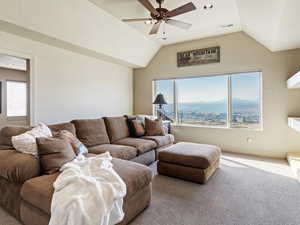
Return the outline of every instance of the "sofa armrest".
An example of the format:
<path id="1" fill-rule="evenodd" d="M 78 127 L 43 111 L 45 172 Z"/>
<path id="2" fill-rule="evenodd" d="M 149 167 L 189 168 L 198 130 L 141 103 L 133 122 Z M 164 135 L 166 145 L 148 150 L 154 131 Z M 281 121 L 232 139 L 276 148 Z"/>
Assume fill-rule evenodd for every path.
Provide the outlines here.
<path id="1" fill-rule="evenodd" d="M 33 156 L 28 154 L 18 153 L 17 151 L 13 150 L 0 150 L 0 176 L 1 176 L 9 181 L 17 183 L 22 183 L 34 177 L 39 176 L 40 172 L 40 169 L 39 160 Z"/>

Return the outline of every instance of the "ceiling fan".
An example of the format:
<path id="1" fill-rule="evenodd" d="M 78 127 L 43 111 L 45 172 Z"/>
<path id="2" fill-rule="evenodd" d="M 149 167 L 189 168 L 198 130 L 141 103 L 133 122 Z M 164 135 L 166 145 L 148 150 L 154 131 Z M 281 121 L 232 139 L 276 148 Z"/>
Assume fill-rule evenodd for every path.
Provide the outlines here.
<path id="1" fill-rule="evenodd" d="M 157 0 L 155 1 L 159 4 L 159 8 L 154 8 L 152 4 L 151 4 L 149 0 L 138 0 L 151 14 L 150 13 L 151 18 L 147 18 L 127 19 L 123 19 L 124 22 L 128 22 L 147 21 L 155 21 L 155 22 L 149 34 L 152 35 L 157 34 L 159 30 L 161 23 L 164 22 L 170 25 L 171 25 L 187 30 L 193 25 L 191 24 L 180 21 L 172 19 L 170 18 L 172 18 L 179 15 L 187 13 L 196 9 L 195 5 L 191 2 L 170 11 L 166 8 L 162 8 L 162 4 L 165 0 Z"/>

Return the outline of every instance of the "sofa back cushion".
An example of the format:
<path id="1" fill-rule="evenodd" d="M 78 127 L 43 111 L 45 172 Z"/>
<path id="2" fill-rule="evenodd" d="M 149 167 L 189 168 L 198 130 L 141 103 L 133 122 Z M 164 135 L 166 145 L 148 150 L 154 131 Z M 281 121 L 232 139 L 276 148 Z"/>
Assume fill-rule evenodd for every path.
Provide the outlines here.
<path id="1" fill-rule="evenodd" d="M 50 125 L 48 126 L 52 132 L 52 133 L 54 137 L 56 132 L 57 133 L 63 130 L 66 130 L 73 134 L 75 137 L 76 135 L 76 131 L 75 127 L 73 123 L 58 123 L 60 124 L 56 124 Z"/>
<path id="2" fill-rule="evenodd" d="M 76 130 L 76 134 L 78 138 L 85 146 L 90 147 L 103 144 L 109 144 L 109 140 L 105 125 L 105 123 L 103 119 L 84 119 L 82 120 L 75 120 L 71 121 L 75 126 Z"/>
<path id="3" fill-rule="evenodd" d="M 106 117 L 104 118 L 108 133 L 111 143 L 115 143 L 114 142 L 124 138 L 126 138 L 130 136 L 130 133 L 127 121 L 127 118 L 123 117 Z"/>
<path id="4" fill-rule="evenodd" d="M 15 136 L 22 134 L 30 130 L 32 128 L 28 127 L 7 126 L 7 127 L 2 128 L 0 132 L 0 140 L 1 144 L 6 146 L 13 147 L 12 142 L 12 137 Z"/>

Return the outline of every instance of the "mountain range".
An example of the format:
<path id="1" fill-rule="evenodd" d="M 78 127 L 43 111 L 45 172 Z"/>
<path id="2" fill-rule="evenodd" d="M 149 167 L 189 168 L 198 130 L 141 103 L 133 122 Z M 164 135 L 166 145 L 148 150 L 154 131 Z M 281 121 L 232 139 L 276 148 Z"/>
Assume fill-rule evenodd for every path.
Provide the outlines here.
<path id="1" fill-rule="evenodd" d="M 217 113 L 227 113 L 227 100 L 223 100 L 211 102 L 193 102 L 179 103 L 178 108 L 179 106 L 179 111 L 188 112 L 199 112 L 208 113 L 212 112 Z M 260 110 L 259 101 L 257 100 L 246 100 L 234 98 L 232 101 L 233 105 L 233 112 L 236 113 L 245 113 L 245 112 L 249 113 L 258 114 Z M 164 108 L 167 111 L 172 111 L 173 104 L 170 104 Z"/>

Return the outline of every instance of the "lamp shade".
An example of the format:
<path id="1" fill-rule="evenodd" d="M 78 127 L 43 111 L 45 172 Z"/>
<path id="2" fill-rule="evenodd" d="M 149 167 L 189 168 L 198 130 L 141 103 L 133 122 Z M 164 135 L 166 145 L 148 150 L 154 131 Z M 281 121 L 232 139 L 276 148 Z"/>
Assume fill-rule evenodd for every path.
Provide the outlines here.
<path id="1" fill-rule="evenodd" d="M 165 100 L 163 94 L 158 94 L 154 102 L 153 103 L 153 104 L 158 105 L 164 105 L 168 104 Z"/>

